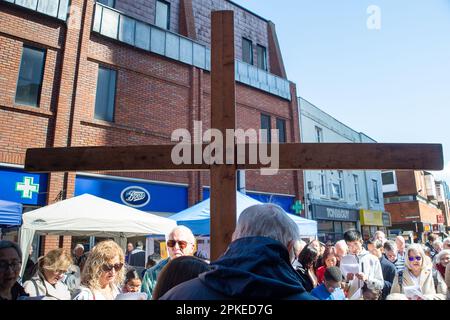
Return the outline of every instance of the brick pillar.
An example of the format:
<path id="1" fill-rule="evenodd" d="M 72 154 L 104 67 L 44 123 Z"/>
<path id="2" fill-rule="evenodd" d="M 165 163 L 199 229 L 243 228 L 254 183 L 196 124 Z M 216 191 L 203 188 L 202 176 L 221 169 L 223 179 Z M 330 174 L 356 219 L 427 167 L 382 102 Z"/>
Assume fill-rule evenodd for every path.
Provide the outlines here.
<path id="1" fill-rule="evenodd" d="M 194 19 L 192 0 L 180 0 L 179 19 L 179 33 L 184 36 L 196 40 L 197 38 L 195 26 L 195 17 Z"/>
<path id="2" fill-rule="evenodd" d="M 57 100 L 56 115 L 54 122 L 54 129 L 53 140 L 51 144 L 52 147 L 66 147 L 71 146 L 75 130 L 77 129 L 77 121 L 75 121 L 75 98 L 78 91 L 78 79 L 81 67 L 86 60 L 89 41 L 91 24 L 93 16 L 94 0 L 72 0 L 70 13 L 67 22 L 65 40 L 63 47 L 61 61 L 61 77 L 59 85 L 59 95 Z M 49 173 L 47 204 L 72 197 L 74 193 L 75 173 Z M 43 251 L 44 253 L 59 246 L 59 240 L 55 242 L 53 237 L 45 237 Z M 71 237 L 65 237 L 62 244 L 70 249 Z"/>
<path id="3" fill-rule="evenodd" d="M 268 47 L 269 59 L 269 64 L 270 72 L 283 78 L 287 79 L 287 77 L 281 52 L 276 32 L 275 28 L 275 24 L 273 22 L 269 21 L 267 25 L 268 42 L 269 48 Z"/>
<path id="4" fill-rule="evenodd" d="M 297 95 L 296 86 L 294 83 L 290 82 L 291 101 L 289 105 L 290 109 L 291 126 L 291 141 L 295 143 L 300 143 L 300 132 L 299 115 L 299 111 Z M 296 198 L 301 200 L 304 205 L 305 201 L 304 186 L 304 181 L 303 170 L 296 170 L 293 172 L 295 193 Z"/>

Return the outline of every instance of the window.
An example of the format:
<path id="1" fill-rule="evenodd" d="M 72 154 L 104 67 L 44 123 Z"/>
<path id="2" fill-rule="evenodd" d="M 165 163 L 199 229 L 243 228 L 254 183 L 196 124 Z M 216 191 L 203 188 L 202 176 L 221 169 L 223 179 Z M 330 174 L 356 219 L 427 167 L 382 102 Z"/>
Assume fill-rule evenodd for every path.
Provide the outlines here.
<path id="1" fill-rule="evenodd" d="M 390 172 L 382 172 L 382 184 L 385 185 L 395 184 L 394 176 L 394 172 L 392 171 L 388 171 Z"/>
<path id="2" fill-rule="evenodd" d="M 339 188 L 339 198 L 342 199 L 345 197 L 343 195 L 344 191 L 344 174 L 342 170 L 338 170 L 338 174 Z"/>
<path id="3" fill-rule="evenodd" d="M 286 143 L 286 124 L 285 120 L 281 119 L 277 119 L 276 124 L 279 131 L 279 143 Z"/>
<path id="4" fill-rule="evenodd" d="M 253 64 L 253 48 L 252 41 L 245 38 L 243 38 L 242 41 L 242 60 L 247 63 L 249 64 Z"/>
<path id="5" fill-rule="evenodd" d="M 325 174 L 324 170 L 322 170 L 319 172 L 321 184 L 320 185 L 320 194 L 322 195 L 326 195 L 326 189 L 325 187 L 326 183 Z"/>
<path id="6" fill-rule="evenodd" d="M 115 98 L 116 76 L 116 71 L 114 70 L 102 67 L 99 67 L 98 73 L 97 88 L 96 96 L 95 113 L 94 117 L 98 119 L 112 122 L 114 117 Z"/>
<path id="7" fill-rule="evenodd" d="M 257 45 L 257 63 L 258 68 L 262 69 L 267 71 L 267 54 L 265 46 Z"/>
<path id="8" fill-rule="evenodd" d="M 377 180 L 372 179 L 373 191 L 374 199 L 375 203 L 379 203 L 380 199 L 379 200 L 378 184 Z"/>
<path id="9" fill-rule="evenodd" d="M 45 59 L 45 50 L 24 46 L 23 50 L 16 91 L 15 102 L 18 104 L 26 105 L 34 107 L 38 107 L 41 88 L 42 84 Z"/>
<path id="10" fill-rule="evenodd" d="M 355 201 L 358 202 L 360 201 L 359 188 L 359 179 L 358 175 L 354 174 L 353 176 L 354 188 L 355 197 Z"/>
<path id="11" fill-rule="evenodd" d="M 267 130 L 265 135 L 262 136 L 262 141 L 260 142 L 267 143 L 271 143 L 271 121 L 270 116 L 262 114 L 261 117 L 261 129 L 263 129 Z"/>
<path id="12" fill-rule="evenodd" d="M 394 192 L 398 191 L 396 179 L 395 171 L 385 171 L 381 173 L 382 183 L 383 193 L 387 193 Z"/>
<path id="13" fill-rule="evenodd" d="M 96 1 L 107 6 L 114 8 L 115 6 L 115 0 L 98 0 Z"/>
<path id="14" fill-rule="evenodd" d="M 341 198 L 341 194 L 340 185 L 336 183 L 331 183 L 331 198 L 335 199 L 339 199 Z"/>
<path id="15" fill-rule="evenodd" d="M 322 129 L 316 126 L 315 128 L 316 134 L 316 141 L 319 143 L 323 142 L 323 133 Z"/>
<path id="16" fill-rule="evenodd" d="M 161 28 L 169 30 L 170 28 L 170 3 L 163 1 L 156 0 L 156 4 L 155 25 Z"/>

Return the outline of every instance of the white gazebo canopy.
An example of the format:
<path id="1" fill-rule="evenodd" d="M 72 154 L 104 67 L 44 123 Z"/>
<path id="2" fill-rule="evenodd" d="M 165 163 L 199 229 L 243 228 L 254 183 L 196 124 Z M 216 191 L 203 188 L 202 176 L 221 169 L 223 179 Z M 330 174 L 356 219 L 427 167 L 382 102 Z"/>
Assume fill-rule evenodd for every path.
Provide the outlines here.
<path id="1" fill-rule="evenodd" d="M 147 236 L 153 234 L 162 235 L 166 235 L 177 225 L 174 220 L 158 216 L 107 200 L 88 194 L 85 194 L 58 202 L 23 214 L 23 222 L 20 235 L 20 244 L 23 254 L 23 264 L 21 272 L 22 273 L 29 254 L 29 248 L 35 234 L 44 235 L 98 236 L 113 238 L 121 247 L 125 248 L 126 244 L 126 238 L 138 236 Z"/>

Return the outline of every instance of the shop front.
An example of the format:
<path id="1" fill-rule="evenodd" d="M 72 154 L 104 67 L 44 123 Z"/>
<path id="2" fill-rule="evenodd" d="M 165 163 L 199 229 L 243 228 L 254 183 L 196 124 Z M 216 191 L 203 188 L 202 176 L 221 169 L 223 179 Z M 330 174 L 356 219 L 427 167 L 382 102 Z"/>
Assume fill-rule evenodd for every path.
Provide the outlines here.
<path id="1" fill-rule="evenodd" d="M 397 223 L 393 224 L 391 228 L 389 228 L 393 231 L 398 231 L 399 233 L 411 231 L 413 234 L 414 242 L 419 243 L 425 242 L 427 241 L 426 237 L 428 233 L 432 232 L 432 224 L 430 223 L 418 221 L 411 221 L 413 222 Z"/>
<path id="2" fill-rule="evenodd" d="M 77 174 L 75 181 L 75 191 L 74 195 L 78 196 L 86 193 L 140 210 L 161 216 L 167 217 L 188 208 L 188 186 L 183 184 L 179 184 L 122 177 L 118 177 L 83 173 L 84 174 Z M 76 243 L 82 243 L 87 249 L 104 239 L 97 237 L 72 237 L 72 246 Z M 128 241 L 134 243 L 140 241 L 146 244 L 147 239 L 144 237 L 128 238 Z"/>
<path id="3" fill-rule="evenodd" d="M 383 231 L 387 236 L 387 228 L 391 226 L 391 221 L 389 212 L 378 211 L 365 209 L 360 209 L 360 219 L 362 234 L 364 241 L 368 240 L 368 239 L 372 238 L 377 231 Z"/>
<path id="4" fill-rule="evenodd" d="M 318 225 L 318 239 L 325 243 L 330 242 L 334 243 L 343 239 L 343 234 L 349 230 L 359 230 L 358 222 L 359 220 L 359 212 L 357 209 L 351 208 L 332 206 L 321 204 L 317 204 L 313 203 L 311 207 L 313 219 L 317 221 Z"/>

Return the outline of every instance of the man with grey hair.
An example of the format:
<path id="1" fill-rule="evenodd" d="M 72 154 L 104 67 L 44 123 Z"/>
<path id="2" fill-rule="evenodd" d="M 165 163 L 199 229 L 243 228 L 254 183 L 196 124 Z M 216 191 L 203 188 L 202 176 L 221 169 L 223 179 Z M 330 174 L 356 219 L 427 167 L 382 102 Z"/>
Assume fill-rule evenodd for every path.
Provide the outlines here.
<path id="1" fill-rule="evenodd" d="M 295 269 L 298 265 L 299 264 L 297 259 L 300 254 L 300 253 L 304 248 L 306 246 L 306 242 L 302 240 L 296 240 L 294 243 L 294 254 L 295 256 L 294 261 L 291 261 L 294 268 Z"/>
<path id="2" fill-rule="evenodd" d="M 196 246 L 196 240 L 191 230 L 185 226 L 180 225 L 174 228 L 169 234 L 166 242 L 168 254 L 168 258 L 160 261 L 160 262 L 146 271 L 142 281 L 141 292 L 147 293 L 148 299 L 152 299 L 152 294 L 157 282 L 158 275 L 163 268 L 170 260 L 183 256 L 190 256 L 194 255 Z"/>
<path id="3" fill-rule="evenodd" d="M 315 300 L 301 285 L 300 279 L 291 265 L 291 261 L 295 256 L 293 243 L 300 238 L 298 227 L 282 208 L 273 204 L 262 204 L 252 206 L 244 210 L 239 217 L 236 228 L 232 237 L 232 242 L 223 256 L 211 264 L 211 270 L 201 274 L 196 278 L 183 283 L 171 289 L 160 299 L 165 300 L 211 300 L 234 299 L 284 299 Z"/>
<path id="4" fill-rule="evenodd" d="M 450 250 L 450 237 L 446 237 L 448 238 L 444 239 L 443 244 L 443 249 L 446 250 Z"/>
<path id="5" fill-rule="evenodd" d="M 337 255 L 339 260 L 340 260 L 345 256 L 347 255 L 348 251 L 348 247 L 345 241 L 346 240 L 339 240 L 341 241 L 337 241 L 335 245 L 336 253 Z"/>

